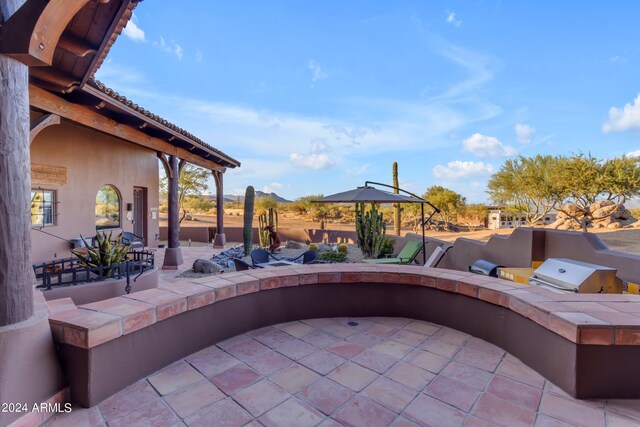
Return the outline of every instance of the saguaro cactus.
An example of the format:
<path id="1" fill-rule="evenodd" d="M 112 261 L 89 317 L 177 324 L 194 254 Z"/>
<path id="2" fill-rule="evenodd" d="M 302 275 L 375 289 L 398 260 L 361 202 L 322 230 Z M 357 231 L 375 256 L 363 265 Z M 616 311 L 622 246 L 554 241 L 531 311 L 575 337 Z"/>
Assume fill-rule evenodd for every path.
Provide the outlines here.
<path id="1" fill-rule="evenodd" d="M 243 230 L 244 244 L 244 256 L 249 255 L 252 248 L 252 225 L 254 212 L 255 192 L 254 188 L 252 186 L 248 186 L 245 193 L 244 208 L 244 226 Z"/>
<path id="2" fill-rule="evenodd" d="M 271 226 L 274 231 L 278 232 L 278 214 L 277 210 L 273 208 L 269 208 L 268 212 L 264 212 L 258 216 L 259 224 L 259 228 L 258 232 L 259 236 L 260 246 L 264 248 L 269 248 L 272 243 L 270 239 L 270 235 L 266 227 Z"/>
<path id="3" fill-rule="evenodd" d="M 393 204 L 394 210 L 394 229 L 397 236 L 401 236 L 401 207 L 399 203 Z M 398 166 L 398 162 L 394 162 L 392 171 L 393 179 L 394 193 L 399 194 Z"/>
<path id="4" fill-rule="evenodd" d="M 383 220 L 383 214 L 378 211 L 376 205 L 372 204 L 371 209 L 366 211 L 364 204 L 356 204 L 355 208 L 356 218 L 356 224 L 357 242 L 364 255 L 370 258 L 377 258 L 382 248 L 386 231 L 386 225 Z"/>

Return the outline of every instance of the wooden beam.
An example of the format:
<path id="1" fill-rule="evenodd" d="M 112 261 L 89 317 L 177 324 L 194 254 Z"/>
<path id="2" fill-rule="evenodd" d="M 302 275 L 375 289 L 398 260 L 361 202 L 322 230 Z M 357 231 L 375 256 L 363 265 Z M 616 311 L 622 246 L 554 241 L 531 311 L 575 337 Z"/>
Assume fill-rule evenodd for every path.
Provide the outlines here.
<path id="1" fill-rule="evenodd" d="M 170 142 L 179 139 L 192 144 L 192 142 L 188 141 L 188 138 L 181 134 L 177 131 L 161 123 L 155 122 L 153 126 L 171 135 L 171 137 L 167 140 Z M 107 102 L 113 102 L 111 97 L 100 90 L 90 85 L 83 86 L 83 91 Z M 199 146 L 198 148 L 212 156 L 218 157 L 220 159 L 233 165 L 240 166 L 235 161 L 231 160 L 222 154 L 216 153 L 204 146 Z M 119 107 L 127 112 L 130 116 L 139 118 L 144 121 L 148 120 L 150 119 L 140 112 L 128 106 L 120 105 Z"/>
<path id="2" fill-rule="evenodd" d="M 82 88 L 86 86 L 88 80 L 93 77 L 98 67 L 104 59 L 105 50 L 113 38 L 118 36 L 113 33 L 115 33 L 120 22 L 125 14 L 128 14 L 124 18 L 128 21 L 132 12 L 129 8 L 131 1 L 127 0 L 123 0 L 111 23 L 107 30 L 98 49 L 99 54 L 95 54 L 81 83 Z M 99 3 L 108 3 L 108 1 L 98 0 Z M 142 0 L 134 0 L 136 2 Z"/>
<path id="3" fill-rule="evenodd" d="M 61 72 L 53 68 L 44 68 L 34 67 L 30 69 L 30 75 L 38 79 L 60 87 L 61 92 L 67 93 L 79 86 L 80 80 L 66 73 Z"/>
<path id="4" fill-rule="evenodd" d="M 89 54 L 97 54 L 97 47 L 92 45 L 81 39 L 66 32 L 62 34 L 58 43 L 58 47 L 78 57 L 83 57 Z"/>
<path id="5" fill-rule="evenodd" d="M 225 171 L 223 167 L 212 161 L 207 160 L 186 150 L 172 145 L 162 139 L 150 136 L 133 127 L 119 123 L 98 113 L 94 109 L 81 105 L 71 103 L 62 98 L 30 84 L 29 89 L 30 106 L 58 115 L 61 117 L 135 144 L 157 151 L 173 155 L 190 163 L 212 170 Z"/>
<path id="6" fill-rule="evenodd" d="M 44 66 L 51 65 L 56 46 L 65 28 L 78 11 L 87 4 L 90 0 L 27 0 L 17 12 L 11 16 L 3 26 L 0 33 L 0 52 L 30 66 Z"/>
<path id="7" fill-rule="evenodd" d="M 60 116 L 53 114 L 45 114 L 34 120 L 31 124 L 30 135 L 30 142 L 32 143 L 36 135 L 47 127 L 60 124 Z"/>
<path id="8" fill-rule="evenodd" d="M 4 326 L 16 324 L 31 319 L 34 312 L 33 298 L 35 278 L 32 266 L 31 255 L 32 249 L 30 211 L 31 189 L 29 164 L 30 158 L 28 88 L 28 66 L 0 54 L 0 240 L 0 330 L 11 331 Z M 23 0 L 3 0 L 0 9 L 0 23 L 12 17 L 23 4 Z M 0 353 L 6 354 L 5 348 L 14 344 L 9 335 L 2 343 Z M 16 385 L 18 391 L 14 396 L 19 396 L 22 385 Z M 26 326 L 16 326 L 17 333 Z M 5 381 L 6 375 L 3 370 L 1 381 Z M 12 399 L 3 395 L 0 400 Z M 0 417 L 3 422 L 8 419 L 4 417 Z"/>
<path id="9" fill-rule="evenodd" d="M 167 158 L 166 158 L 165 154 L 161 152 L 157 152 L 157 156 L 160 160 L 164 168 L 166 176 L 169 179 L 173 177 L 173 172 Z"/>

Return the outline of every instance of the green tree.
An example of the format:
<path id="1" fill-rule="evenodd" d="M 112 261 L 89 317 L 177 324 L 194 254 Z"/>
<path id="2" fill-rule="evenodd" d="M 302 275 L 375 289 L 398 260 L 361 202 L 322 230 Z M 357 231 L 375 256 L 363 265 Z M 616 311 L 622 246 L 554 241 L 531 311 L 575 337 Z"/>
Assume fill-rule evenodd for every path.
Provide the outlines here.
<path id="1" fill-rule="evenodd" d="M 321 194 L 317 195 L 308 195 L 297 199 L 293 202 L 287 205 L 287 209 L 299 214 L 308 216 L 313 220 L 319 220 L 323 219 L 333 211 L 332 204 L 326 203 L 313 203 L 312 201 L 325 197 Z"/>
<path id="2" fill-rule="evenodd" d="M 472 231 L 484 225 L 486 219 L 488 214 L 488 210 L 486 205 L 482 204 L 470 204 L 464 207 L 458 214 L 458 221 L 468 227 Z"/>
<path id="3" fill-rule="evenodd" d="M 612 200 L 618 206 L 622 205 L 628 198 L 640 195 L 640 168 L 638 164 L 638 158 L 625 156 L 603 160 L 594 157 L 590 154 L 580 154 L 569 156 L 562 156 L 557 159 L 557 166 L 551 175 L 554 183 L 553 190 L 554 207 L 582 225 L 583 231 L 587 231 L 588 222 L 602 218 L 595 217 L 590 205 L 600 199 Z"/>
<path id="4" fill-rule="evenodd" d="M 182 169 L 178 183 L 178 199 L 179 209 L 183 212 L 179 219 L 180 223 L 183 221 L 187 214 L 185 203 L 186 198 L 191 197 L 198 197 L 203 193 L 209 189 L 207 180 L 210 175 L 208 171 L 200 167 L 187 164 Z M 166 175 L 161 179 L 160 186 L 160 190 L 163 197 L 167 197 L 168 191 L 168 181 Z"/>
<path id="5" fill-rule="evenodd" d="M 552 210 L 556 201 L 557 188 L 555 175 L 555 171 L 560 167 L 558 158 L 548 155 L 537 155 L 533 157 L 518 156 L 518 158 L 506 160 L 499 171 L 492 175 L 487 186 L 487 191 L 491 198 L 496 204 L 505 205 L 509 210 L 525 215 L 530 225 L 540 220 Z"/>
<path id="6" fill-rule="evenodd" d="M 438 185 L 429 187 L 422 197 L 440 209 L 443 222 L 450 223 L 455 219 L 458 212 L 466 205 L 466 198 L 454 191 Z"/>

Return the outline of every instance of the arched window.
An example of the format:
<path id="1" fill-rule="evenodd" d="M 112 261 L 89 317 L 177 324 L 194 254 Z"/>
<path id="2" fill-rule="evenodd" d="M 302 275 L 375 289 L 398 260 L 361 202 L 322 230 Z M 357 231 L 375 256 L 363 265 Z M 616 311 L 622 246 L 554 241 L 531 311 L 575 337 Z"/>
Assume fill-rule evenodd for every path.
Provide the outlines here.
<path id="1" fill-rule="evenodd" d="M 104 185 L 98 192 L 96 198 L 95 214 L 96 216 L 96 229 L 119 228 L 121 223 L 120 218 L 120 196 L 116 188 L 110 185 Z"/>

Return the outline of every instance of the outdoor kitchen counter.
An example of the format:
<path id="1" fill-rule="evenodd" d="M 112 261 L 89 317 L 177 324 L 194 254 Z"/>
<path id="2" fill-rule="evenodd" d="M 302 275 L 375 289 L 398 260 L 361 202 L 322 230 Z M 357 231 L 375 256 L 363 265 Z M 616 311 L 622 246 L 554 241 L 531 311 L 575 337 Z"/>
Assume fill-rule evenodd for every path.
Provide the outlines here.
<path id="1" fill-rule="evenodd" d="M 640 387 L 626 382 L 627 377 L 637 378 L 640 372 L 627 372 L 640 347 L 640 296 L 624 294 L 559 294 L 544 289 L 460 271 L 409 266 L 345 264 L 282 267 L 231 273 L 185 281 L 78 307 L 68 301 L 50 302 L 52 310 L 50 321 L 54 339 L 61 344 L 63 362 L 70 376 L 72 399 L 83 406 L 91 406 L 138 379 L 186 355 L 222 340 L 259 327 L 302 318 L 352 316 L 390 316 L 422 319 L 458 329 L 503 347 L 572 395 L 579 397 L 640 397 Z M 122 365 L 121 379 L 114 378 L 113 363 Z M 605 364 L 610 366 L 592 375 L 592 371 Z"/>

